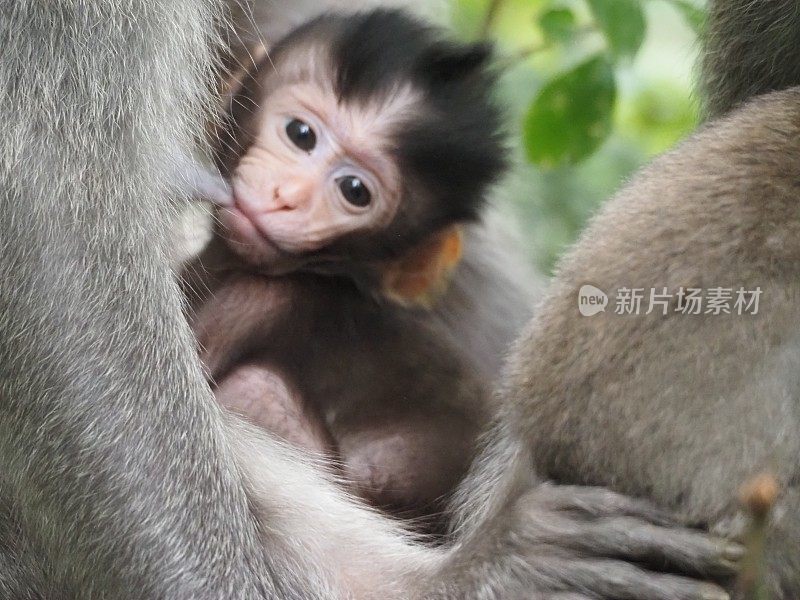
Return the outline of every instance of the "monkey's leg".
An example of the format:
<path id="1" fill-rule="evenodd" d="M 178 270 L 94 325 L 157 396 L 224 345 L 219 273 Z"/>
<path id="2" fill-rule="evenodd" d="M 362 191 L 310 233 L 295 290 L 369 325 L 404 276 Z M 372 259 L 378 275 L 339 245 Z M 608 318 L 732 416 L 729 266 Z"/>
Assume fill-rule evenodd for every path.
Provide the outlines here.
<path id="1" fill-rule="evenodd" d="M 441 513 L 448 496 L 465 473 L 475 449 L 479 425 L 473 420 L 455 409 L 446 410 L 441 407 L 427 409 L 421 408 L 400 413 L 387 409 L 350 422 L 346 425 L 337 419 L 336 430 L 343 432 L 335 437 L 339 445 L 344 477 L 351 482 L 359 494 L 377 506 L 408 516 Z"/>
<path id="2" fill-rule="evenodd" d="M 261 349 L 280 345 L 283 337 L 274 335 L 276 329 L 284 320 L 301 321 L 303 308 L 309 301 L 297 286 L 287 279 L 248 275 L 243 273 L 234 273 L 225 277 L 211 297 L 207 298 L 190 316 L 190 322 L 200 348 L 200 360 L 212 380 L 219 380 L 225 376 L 227 371 L 252 352 Z"/>
<path id="3" fill-rule="evenodd" d="M 287 380 L 263 362 L 252 361 L 237 366 L 231 370 L 215 389 L 215 397 L 222 406 L 244 417 L 253 424 L 281 438 L 295 446 L 322 455 L 329 455 L 335 450 L 335 442 L 317 414 L 303 400 L 299 392 L 289 384 Z"/>
<path id="4" fill-rule="evenodd" d="M 308 313 L 317 321 L 309 326 L 311 330 L 327 332 L 314 343 L 314 352 L 294 350 L 293 355 L 302 357 L 305 376 L 299 374 L 296 380 L 308 386 L 308 401 L 319 411 L 338 446 L 343 474 L 357 492 L 376 506 L 408 517 L 441 513 L 448 495 L 463 476 L 474 455 L 479 433 L 489 422 L 489 393 L 475 375 L 472 368 L 450 342 L 415 316 L 390 305 L 376 309 L 372 300 L 358 295 L 339 301 L 341 316 L 332 320 L 348 324 L 331 328 L 329 314 L 338 305 L 331 301 Z M 331 293 L 335 301 L 337 291 L 332 289 Z M 312 377 L 318 382 L 310 386 Z"/>

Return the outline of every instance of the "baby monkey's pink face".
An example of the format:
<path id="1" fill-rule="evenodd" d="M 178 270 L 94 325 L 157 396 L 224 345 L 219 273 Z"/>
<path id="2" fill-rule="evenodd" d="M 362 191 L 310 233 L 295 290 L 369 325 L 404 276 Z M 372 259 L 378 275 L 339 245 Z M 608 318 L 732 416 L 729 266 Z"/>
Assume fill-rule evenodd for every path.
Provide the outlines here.
<path id="1" fill-rule="evenodd" d="M 307 81 L 280 84 L 261 104 L 255 126 L 254 139 L 232 174 L 234 205 L 221 210 L 220 219 L 233 248 L 250 262 L 263 268 L 279 268 L 293 256 L 322 249 L 336 239 L 353 232 L 378 230 L 387 226 L 396 214 L 401 198 L 401 177 L 391 153 L 391 131 L 415 105 L 413 93 L 401 91 L 384 100 L 361 105 L 341 102 L 327 85 Z"/>

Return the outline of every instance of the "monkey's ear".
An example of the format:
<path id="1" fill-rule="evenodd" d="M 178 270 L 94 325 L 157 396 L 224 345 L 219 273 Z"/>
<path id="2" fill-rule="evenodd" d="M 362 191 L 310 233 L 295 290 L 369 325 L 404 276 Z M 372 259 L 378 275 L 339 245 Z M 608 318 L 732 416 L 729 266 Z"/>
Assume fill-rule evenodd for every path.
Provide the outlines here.
<path id="1" fill-rule="evenodd" d="M 493 54 L 493 48 L 490 43 L 480 43 L 439 46 L 426 57 L 423 67 L 429 77 L 444 80 L 458 80 L 486 67 Z"/>
<path id="2" fill-rule="evenodd" d="M 459 262 L 463 252 L 463 235 L 460 227 L 454 225 L 437 232 L 403 257 L 388 264 L 383 272 L 382 283 L 383 294 L 388 298 L 404 306 L 418 306 L 431 308 L 437 299 L 447 288 L 452 272 Z"/>

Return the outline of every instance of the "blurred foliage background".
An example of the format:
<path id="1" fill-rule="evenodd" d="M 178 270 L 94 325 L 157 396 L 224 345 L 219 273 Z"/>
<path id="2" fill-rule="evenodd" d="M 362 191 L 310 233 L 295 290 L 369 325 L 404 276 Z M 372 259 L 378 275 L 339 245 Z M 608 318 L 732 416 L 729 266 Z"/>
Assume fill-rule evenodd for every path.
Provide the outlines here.
<path id="1" fill-rule="evenodd" d="M 473 41 L 487 38 L 496 44 L 503 73 L 499 88 L 500 102 L 508 108 L 509 126 L 516 165 L 501 191 L 516 212 L 530 256 L 543 273 L 551 273 L 555 260 L 575 238 L 596 207 L 617 190 L 630 174 L 654 155 L 672 146 L 697 126 L 700 105 L 693 96 L 693 79 L 698 49 L 697 37 L 705 15 L 701 0 L 451 0 L 449 19 L 460 38 Z"/>

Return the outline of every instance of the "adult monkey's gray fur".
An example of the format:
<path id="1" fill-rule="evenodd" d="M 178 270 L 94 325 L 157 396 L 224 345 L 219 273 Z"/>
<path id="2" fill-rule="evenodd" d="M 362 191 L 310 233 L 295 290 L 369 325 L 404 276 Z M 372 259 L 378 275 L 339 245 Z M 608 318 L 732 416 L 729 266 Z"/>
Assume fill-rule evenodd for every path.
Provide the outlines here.
<path id="1" fill-rule="evenodd" d="M 193 356 L 192 340 L 182 320 L 178 293 L 165 260 L 166 237 L 175 207 L 164 201 L 171 148 L 190 146 L 206 93 L 200 81 L 209 65 L 211 3 L 199 0 L 64 2 L 19 1 L 0 8 L 0 112 L 4 124 L 0 142 L 0 423 L 0 448 L 5 534 L 0 580 L 1 597 L 121 597 L 257 596 L 272 591 L 299 598 L 283 585 L 302 574 L 290 574 L 289 557 L 264 555 L 221 420 Z M 166 440 L 174 451 L 163 452 Z"/>
<path id="2" fill-rule="evenodd" d="M 800 33 L 800 4 L 794 0 L 721 0 L 710 2 L 702 65 L 703 69 L 702 83 L 709 117 L 718 116 L 754 96 L 770 91 L 785 89 L 800 83 L 800 45 L 797 40 Z"/>
<path id="3" fill-rule="evenodd" d="M 718 598 L 709 584 L 635 568 L 624 561 L 638 559 L 704 573 L 718 570 L 726 547 L 698 534 L 657 526 L 661 519 L 648 508 L 602 490 L 529 485 L 528 475 L 511 481 L 519 490 L 508 503 L 480 510 L 482 497 L 464 493 L 487 519 L 472 518 L 456 546 L 434 549 L 411 542 L 396 525 L 360 507 L 291 451 L 222 415 L 203 381 L 169 267 L 168 235 L 175 207 L 167 199 L 172 169 L 169 158 L 187 154 L 199 126 L 213 13 L 211 3 L 198 0 L 115 0 L 43 2 L 20 0 L 0 8 L 0 122 L 0 387 L 0 598 L 330 598 L 339 597 L 562 598 Z"/>
<path id="4" fill-rule="evenodd" d="M 790 600 L 800 598 L 800 330 L 798 324 L 800 284 L 800 87 L 769 92 L 800 83 L 800 3 L 777 0 L 719 0 L 710 6 L 709 51 L 705 64 L 710 113 L 719 117 L 637 174 L 596 216 L 561 263 L 547 297 L 509 364 L 507 422 L 525 447 L 523 465 L 561 483 L 607 485 L 620 492 L 646 497 L 692 521 L 730 535 L 741 533 L 746 522 L 737 498 L 740 486 L 764 471 L 771 472 L 781 486 L 767 532 L 764 585 L 769 599 Z M 731 314 L 678 314 L 677 294 L 680 288 L 716 288 L 731 289 Z M 589 283 L 611 295 L 607 312 L 581 318 L 578 309 L 579 289 Z M 622 288 L 641 288 L 645 295 L 641 314 L 615 315 L 615 295 Z M 758 314 L 736 314 L 734 290 L 761 290 Z M 673 296 L 667 313 L 645 314 L 650 289 L 661 295 L 664 289 Z"/>

